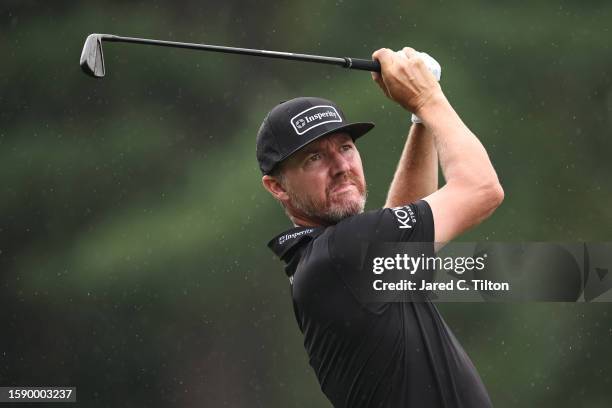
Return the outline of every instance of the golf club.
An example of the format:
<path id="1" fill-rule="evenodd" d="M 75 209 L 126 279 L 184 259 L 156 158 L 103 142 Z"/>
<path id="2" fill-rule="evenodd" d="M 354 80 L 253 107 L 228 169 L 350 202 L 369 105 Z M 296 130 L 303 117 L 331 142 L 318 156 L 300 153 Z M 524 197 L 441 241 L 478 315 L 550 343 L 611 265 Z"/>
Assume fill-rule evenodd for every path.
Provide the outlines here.
<path id="1" fill-rule="evenodd" d="M 80 66 L 85 73 L 96 78 L 101 78 L 105 76 L 105 67 L 102 44 L 103 41 L 143 44 L 169 47 L 193 49 L 207 51 L 247 55 L 327 64 L 336 65 L 346 68 L 378 72 L 380 72 L 380 65 L 378 61 L 344 57 L 331 57 L 303 54 L 252 49 L 200 44 L 138 38 L 118 36 L 109 34 L 90 34 L 87 38 L 84 45 L 80 59 Z"/>

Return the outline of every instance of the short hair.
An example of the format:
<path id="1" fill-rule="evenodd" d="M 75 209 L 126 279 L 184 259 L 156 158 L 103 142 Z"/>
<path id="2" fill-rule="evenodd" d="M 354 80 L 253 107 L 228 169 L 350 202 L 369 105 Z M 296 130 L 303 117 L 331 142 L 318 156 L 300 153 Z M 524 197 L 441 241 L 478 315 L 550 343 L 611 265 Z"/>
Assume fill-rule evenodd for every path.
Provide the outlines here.
<path id="1" fill-rule="evenodd" d="M 272 170 L 268 173 L 268 175 L 275 178 L 284 188 L 285 179 L 285 175 L 283 169 L 283 163 L 281 162 L 274 166 Z"/>
<path id="2" fill-rule="evenodd" d="M 280 183 L 283 188 L 285 188 L 285 185 L 286 177 L 284 173 L 283 162 L 276 164 L 273 168 L 268 174 L 269 176 L 273 177 Z M 291 219 L 291 216 L 287 208 L 283 202 L 279 201 L 279 203 L 285 212 L 287 216 Z"/>

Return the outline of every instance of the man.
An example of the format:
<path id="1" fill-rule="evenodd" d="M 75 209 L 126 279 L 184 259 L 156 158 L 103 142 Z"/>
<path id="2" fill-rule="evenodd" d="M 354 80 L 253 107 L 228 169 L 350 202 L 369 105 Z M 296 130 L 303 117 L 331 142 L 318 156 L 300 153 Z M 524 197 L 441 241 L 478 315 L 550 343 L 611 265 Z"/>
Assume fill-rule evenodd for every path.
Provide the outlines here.
<path id="1" fill-rule="evenodd" d="M 304 345 L 323 391 L 335 407 L 490 407 L 490 399 L 474 366 L 431 302 L 392 302 L 373 304 L 363 301 L 351 286 L 359 269 L 360 242 L 447 242 L 491 215 L 503 198 L 503 191 L 483 146 L 461 120 L 448 102 L 438 83 L 415 50 L 406 48 L 398 52 L 380 48 L 372 57 L 381 63 L 382 72 L 372 77 L 387 96 L 421 119 L 412 126 L 383 209 L 365 212 L 366 185 L 360 156 L 354 142 L 374 126 L 369 123 L 347 123 L 341 110 L 332 102 L 317 98 L 298 98 L 276 105 L 264 119 L 257 138 L 257 156 L 263 175 L 262 184 L 282 205 L 295 227 L 271 240 L 269 246 L 286 264 L 285 269 L 290 279 L 295 316 L 304 335 Z M 438 157 L 446 182 L 442 188 L 437 188 Z"/>

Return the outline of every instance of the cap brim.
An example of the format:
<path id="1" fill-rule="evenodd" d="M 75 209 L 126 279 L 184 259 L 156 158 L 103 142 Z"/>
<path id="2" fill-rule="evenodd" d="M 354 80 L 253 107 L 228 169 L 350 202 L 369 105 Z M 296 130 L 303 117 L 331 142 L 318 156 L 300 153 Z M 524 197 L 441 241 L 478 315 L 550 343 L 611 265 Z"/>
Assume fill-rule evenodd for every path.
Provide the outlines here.
<path id="1" fill-rule="evenodd" d="M 338 128 L 331 129 L 309 140 L 303 144 L 293 150 L 278 160 L 277 164 L 274 167 L 304 147 L 313 142 L 323 137 L 333 133 L 344 132 L 348 133 L 354 141 L 368 132 L 374 128 L 375 124 L 368 122 L 356 122 L 336 127 Z"/>

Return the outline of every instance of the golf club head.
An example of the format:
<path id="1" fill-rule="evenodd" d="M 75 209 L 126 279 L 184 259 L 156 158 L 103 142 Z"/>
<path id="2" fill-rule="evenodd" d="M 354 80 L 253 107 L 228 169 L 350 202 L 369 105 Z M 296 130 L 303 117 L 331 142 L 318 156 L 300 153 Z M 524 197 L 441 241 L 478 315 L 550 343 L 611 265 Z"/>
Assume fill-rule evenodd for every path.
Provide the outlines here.
<path id="1" fill-rule="evenodd" d="M 84 45 L 80 59 L 80 66 L 85 73 L 96 78 L 101 78 L 105 76 L 105 68 L 102 45 L 102 34 L 90 34 L 87 38 Z"/>

